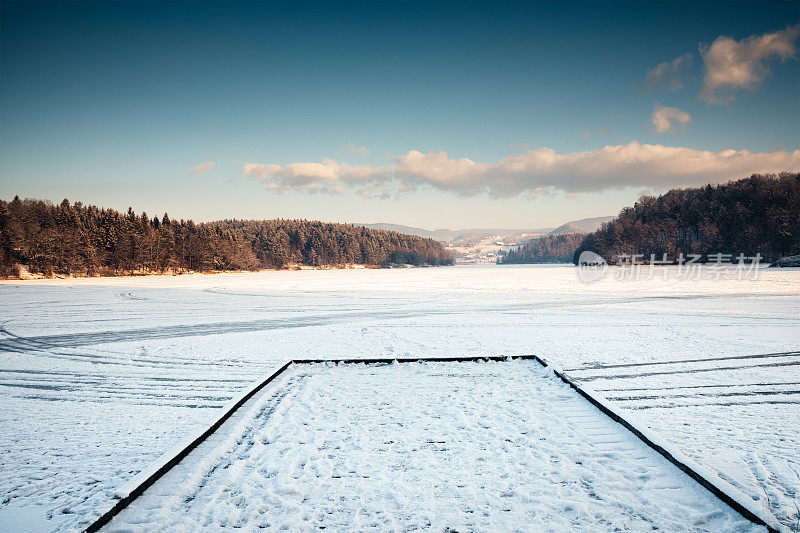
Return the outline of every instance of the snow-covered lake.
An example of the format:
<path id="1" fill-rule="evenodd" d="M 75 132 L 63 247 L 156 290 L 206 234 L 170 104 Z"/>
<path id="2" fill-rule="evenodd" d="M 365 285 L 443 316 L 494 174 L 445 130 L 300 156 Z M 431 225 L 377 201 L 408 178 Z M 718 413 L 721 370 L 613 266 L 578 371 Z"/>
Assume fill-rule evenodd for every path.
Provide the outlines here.
<path id="1" fill-rule="evenodd" d="M 800 270 L 762 270 L 757 280 L 677 279 L 670 267 L 647 280 L 617 280 L 613 274 L 593 284 L 580 283 L 572 266 L 497 266 L 489 265 L 427 269 L 290 271 L 202 276 L 55 280 L 0 283 L 0 424 L 0 529 L 67 530 L 85 526 L 126 481 L 209 421 L 229 399 L 291 358 L 315 358 L 539 354 L 569 370 L 571 376 L 616 402 L 635 422 L 650 428 L 700 464 L 714 470 L 791 530 L 800 521 L 800 435 L 800 355 L 789 353 L 800 349 Z M 770 357 L 734 358 L 775 353 Z"/>

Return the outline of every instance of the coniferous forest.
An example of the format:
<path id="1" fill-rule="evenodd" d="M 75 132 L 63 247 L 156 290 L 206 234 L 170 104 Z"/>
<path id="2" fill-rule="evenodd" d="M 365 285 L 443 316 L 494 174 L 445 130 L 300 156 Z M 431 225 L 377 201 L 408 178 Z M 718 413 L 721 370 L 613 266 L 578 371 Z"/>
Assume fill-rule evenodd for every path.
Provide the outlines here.
<path id="1" fill-rule="evenodd" d="M 567 263 L 572 261 L 575 250 L 582 242 L 585 234 L 581 233 L 564 233 L 566 234 L 546 235 L 529 240 L 517 250 L 510 250 L 498 260 L 498 264 L 541 263 Z"/>
<path id="2" fill-rule="evenodd" d="M 584 250 L 594 251 L 608 261 L 614 262 L 616 257 L 642 254 L 645 262 L 653 255 L 660 260 L 665 255 L 672 261 L 681 254 L 700 254 L 705 261 L 712 254 L 744 254 L 750 257 L 760 254 L 764 261 L 772 262 L 782 257 L 800 253 L 800 173 L 785 173 L 759 175 L 714 186 L 674 189 L 658 197 L 644 196 L 632 207 L 624 208 L 618 217 L 584 238 L 574 254 L 574 262 Z"/>
<path id="3" fill-rule="evenodd" d="M 9 202 L 0 200 L 0 276 L 17 276 L 20 264 L 32 273 L 46 275 L 109 275 L 199 272 L 285 268 L 292 265 L 335 266 L 350 264 L 385 266 L 394 264 L 435 265 L 452 264 L 452 258 L 440 242 L 420 237 L 350 225 L 301 220 L 227 220 L 208 223 L 195 223 L 191 220 L 172 220 L 166 213 L 161 217 L 151 217 L 146 213 L 137 214 L 130 207 L 127 213 L 64 201 L 57 205 L 48 201 L 16 198 Z"/>

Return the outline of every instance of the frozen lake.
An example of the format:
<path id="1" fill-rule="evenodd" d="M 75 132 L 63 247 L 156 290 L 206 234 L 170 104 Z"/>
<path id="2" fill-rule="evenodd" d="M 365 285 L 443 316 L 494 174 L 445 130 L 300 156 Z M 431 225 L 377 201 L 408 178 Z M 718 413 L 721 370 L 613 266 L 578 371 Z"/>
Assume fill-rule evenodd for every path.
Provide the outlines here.
<path id="1" fill-rule="evenodd" d="M 756 280 L 677 279 L 670 268 L 648 280 L 617 280 L 613 275 L 593 284 L 580 283 L 572 266 L 487 266 L 426 269 L 290 271 L 202 276 L 52 280 L 0 283 L 0 393 L 2 397 L 0 444 L 0 528 L 13 529 L 16 522 L 45 531 L 83 527 L 113 498 L 116 489 L 191 433 L 204 426 L 229 399 L 291 358 L 315 358 L 538 354 L 570 370 L 570 375 L 623 407 L 638 424 L 649 427 L 699 463 L 709 467 L 789 528 L 797 527 L 800 492 L 800 357 L 794 352 L 800 348 L 800 270 L 763 270 Z"/>

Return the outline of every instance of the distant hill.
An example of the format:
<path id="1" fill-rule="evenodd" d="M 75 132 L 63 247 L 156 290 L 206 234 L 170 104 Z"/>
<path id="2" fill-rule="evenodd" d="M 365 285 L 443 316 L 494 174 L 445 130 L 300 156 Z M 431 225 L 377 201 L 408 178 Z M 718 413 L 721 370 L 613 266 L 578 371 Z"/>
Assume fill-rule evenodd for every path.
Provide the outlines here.
<path id="1" fill-rule="evenodd" d="M 568 222 L 557 228 L 548 227 L 540 228 L 480 228 L 452 230 L 448 229 L 427 230 L 422 228 L 386 223 L 355 224 L 372 229 L 391 231 L 438 240 L 452 245 L 456 245 L 467 242 L 472 242 L 494 236 L 499 236 L 507 240 L 513 237 L 566 233 L 588 233 L 597 229 L 605 222 L 612 220 L 613 216 L 582 219 Z"/>
<path id="2" fill-rule="evenodd" d="M 623 209 L 619 216 L 599 230 L 587 235 L 575 253 L 575 260 L 583 250 L 593 251 L 612 263 L 619 255 L 641 254 L 648 259 L 652 254 L 661 259 L 664 253 L 672 261 L 681 254 L 700 254 L 706 260 L 711 253 L 753 256 L 760 253 L 764 261 L 771 262 L 782 257 L 800 253 L 800 173 L 784 173 L 779 174 L 759 175 L 714 186 L 674 189 L 658 197 L 643 196 L 633 206 Z"/>
<path id="3" fill-rule="evenodd" d="M 497 235 L 502 236 L 520 234 L 546 234 L 554 228 L 518 229 L 460 229 L 456 230 L 446 229 L 427 230 L 422 228 L 386 223 L 370 223 L 368 224 L 355 224 L 371 229 L 390 231 L 434 239 L 448 243 L 454 243 L 458 241 L 469 240 L 476 240 Z"/>
<path id="4" fill-rule="evenodd" d="M 565 223 L 552 231 L 547 235 L 573 234 L 585 234 L 590 232 L 581 227 L 575 225 L 570 223 Z"/>
<path id="5" fill-rule="evenodd" d="M 358 226 L 367 227 L 365 228 L 387 231 L 394 231 L 400 233 L 428 238 L 433 238 L 442 241 L 447 241 L 450 237 L 449 233 L 452 233 L 452 230 L 441 229 L 432 231 L 421 228 L 407 226 L 403 225 L 387 223 L 376 223 L 372 224 L 355 224 Z"/>
<path id="6" fill-rule="evenodd" d="M 566 233 L 590 233 L 600 228 L 602 224 L 610 221 L 614 219 L 614 216 L 605 216 L 601 217 L 595 217 L 582 219 L 565 223 L 549 233 L 550 235 L 554 235 Z"/>

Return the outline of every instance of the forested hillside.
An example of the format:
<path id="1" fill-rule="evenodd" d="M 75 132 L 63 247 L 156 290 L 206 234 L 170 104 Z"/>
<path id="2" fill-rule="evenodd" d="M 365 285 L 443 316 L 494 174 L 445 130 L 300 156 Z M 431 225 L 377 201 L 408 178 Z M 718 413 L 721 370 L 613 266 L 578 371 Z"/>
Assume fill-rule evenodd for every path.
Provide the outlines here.
<path id="1" fill-rule="evenodd" d="M 15 264 L 24 265 L 30 272 L 42 274 L 80 275 L 181 272 L 192 271 L 201 272 L 285 267 L 291 264 L 318 266 L 336 266 L 350 263 L 379 266 L 397 263 L 420 265 L 450 264 L 452 259 L 441 243 L 430 239 L 349 225 L 300 220 L 245 221 L 233 220 L 196 224 L 191 220 L 172 220 L 166 215 L 152 218 L 145 213 L 137 214 L 129 208 L 127 213 L 64 201 L 57 205 L 47 201 L 15 198 L 10 202 L 0 200 L 0 276 L 15 276 Z"/>
<path id="2" fill-rule="evenodd" d="M 674 189 L 658 197 L 644 196 L 632 207 L 623 209 L 619 216 L 596 231 L 586 236 L 574 254 L 574 261 L 584 249 L 594 251 L 611 263 L 620 255 L 643 254 L 645 260 L 653 254 L 660 260 L 664 253 L 672 261 L 680 254 L 701 254 L 705 257 L 717 253 L 753 256 L 759 252 L 763 259 L 770 262 L 784 256 L 800 253 L 800 173 L 783 173 L 776 175 L 753 175 L 748 178 L 719 185 L 694 188 Z"/>
<path id="3" fill-rule="evenodd" d="M 512 250 L 508 252 L 498 260 L 498 264 L 537 263 L 563 263 L 572 261 L 575 250 L 582 243 L 585 233 L 559 233 L 561 234 L 548 235 L 535 238 L 527 242 L 517 250 Z"/>

